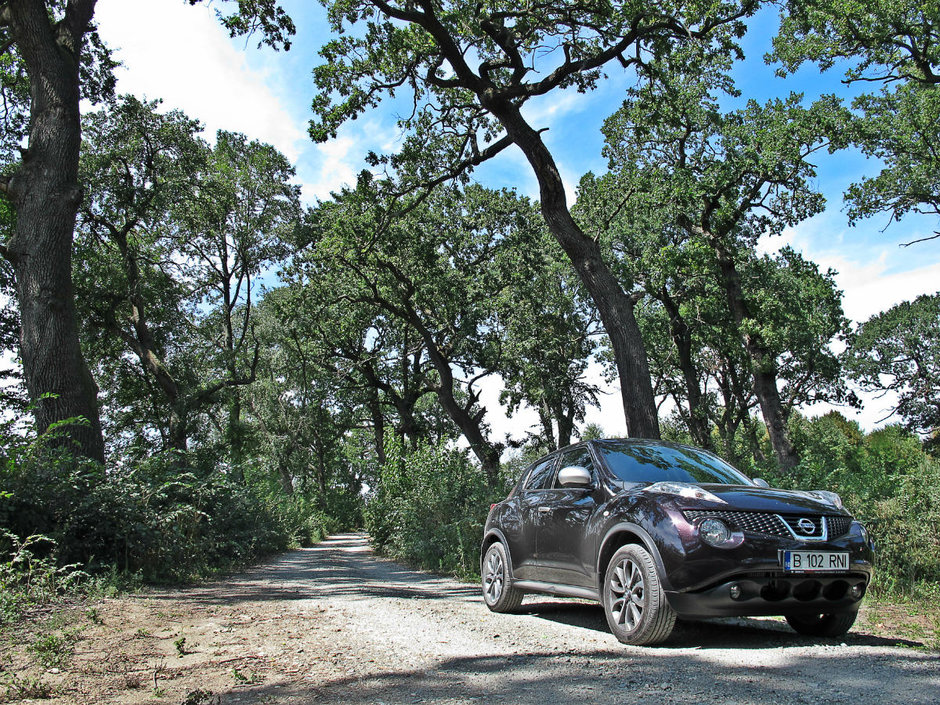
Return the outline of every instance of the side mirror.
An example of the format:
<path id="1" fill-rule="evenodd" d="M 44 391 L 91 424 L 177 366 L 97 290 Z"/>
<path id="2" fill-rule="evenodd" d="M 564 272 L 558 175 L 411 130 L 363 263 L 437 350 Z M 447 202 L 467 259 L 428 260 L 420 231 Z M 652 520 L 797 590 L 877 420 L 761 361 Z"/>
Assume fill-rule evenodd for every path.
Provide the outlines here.
<path id="1" fill-rule="evenodd" d="M 752 483 L 756 486 L 763 488 L 770 488 L 769 483 L 765 480 L 761 478 L 753 478 Z"/>
<path id="2" fill-rule="evenodd" d="M 578 466 L 568 466 L 563 468 L 559 471 L 558 482 L 560 486 L 568 488 L 584 488 L 592 485 L 592 479 L 591 474 L 586 468 Z"/>

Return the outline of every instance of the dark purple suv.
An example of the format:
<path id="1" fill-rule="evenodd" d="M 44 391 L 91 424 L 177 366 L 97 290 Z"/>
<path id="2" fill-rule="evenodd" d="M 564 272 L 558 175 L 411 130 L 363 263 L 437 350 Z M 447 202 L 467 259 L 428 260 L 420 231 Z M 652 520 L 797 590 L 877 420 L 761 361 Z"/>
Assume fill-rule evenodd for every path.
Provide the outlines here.
<path id="1" fill-rule="evenodd" d="M 773 489 L 761 480 L 751 480 L 710 452 L 660 441 L 615 439 L 588 441 L 559 450 L 528 466 L 507 498 L 491 507 L 483 540 L 481 568 L 484 600 L 491 611 L 504 612 L 518 608 L 525 593 L 534 592 L 593 599 L 602 603 L 611 630 L 622 643 L 651 644 L 667 639 L 677 616 L 783 615 L 799 634 L 837 637 L 851 628 L 871 577 L 873 547 L 865 529 L 846 512 L 837 494 Z"/>

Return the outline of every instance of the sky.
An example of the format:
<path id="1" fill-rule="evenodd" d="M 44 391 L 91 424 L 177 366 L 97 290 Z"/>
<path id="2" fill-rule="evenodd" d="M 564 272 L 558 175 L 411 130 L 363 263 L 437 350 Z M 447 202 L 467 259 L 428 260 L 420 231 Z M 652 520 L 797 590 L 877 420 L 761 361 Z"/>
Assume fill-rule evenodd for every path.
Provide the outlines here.
<path id="1" fill-rule="evenodd" d="M 165 109 L 179 109 L 203 123 L 209 140 L 219 130 L 237 131 L 274 145 L 297 166 L 297 177 L 307 203 L 329 198 L 329 193 L 354 182 L 368 151 L 389 152 L 402 140 L 395 123 L 398 105 L 389 103 L 343 126 L 335 140 L 315 145 L 306 134 L 314 91 L 311 68 L 322 61 L 316 51 L 331 36 L 322 7 L 312 0 L 287 0 L 282 3 L 299 29 L 288 53 L 257 47 L 257 39 L 230 39 L 215 17 L 216 9 L 230 9 L 219 3 L 191 7 L 186 0 L 149 0 L 145 3 L 125 0 L 99 0 L 95 10 L 100 34 L 123 64 L 117 71 L 119 92 L 162 101 Z M 921 216 L 890 224 L 884 215 L 849 227 L 840 195 L 850 183 L 877 171 L 877 164 L 857 153 L 819 154 L 817 186 L 827 198 L 827 211 L 760 244 L 761 251 L 772 252 L 787 244 L 824 268 L 834 269 L 846 316 L 856 324 L 900 302 L 940 290 L 940 240 L 905 247 L 900 244 L 928 235 L 940 226 L 934 218 Z M 556 158 L 572 203 L 581 174 L 606 171 L 600 125 L 619 106 L 628 78 L 613 67 L 608 80 L 588 95 L 569 92 L 547 96 L 526 107 L 526 117 L 535 127 L 549 127 L 543 137 Z M 828 92 L 849 96 L 838 71 L 820 74 L 814 66 L 805 66 L 793 76 L 782 80 L 763 61 L 775 29 L 775 15 L 766 11 L 752 26 L 744 43 L 746 59 L 736 70 L 735 79 L 744 96 L 762 101 L 798 90 L 808 98 Z M 514 187 L 529 197 L 537 197 L 536 179 L 519 151 L 513 147 L 475 172 L 476 179 L 491 187 Z M 588 417 L 611 435 L 624 434 L 619 392 L 602 382 L 599 368 L 591 372 L 609 393 Z M 498 383 L 492 382 L 483 395 L 497 439 L 508 433 L 518 436 L 534 419 L 534 414 L 505 419 L 498 408 Z M 862 411 L 839 409 L 871 430 L 890 412 L 891 399 L 866 395 Z M 809 410 L 811 415 L 829 410 L 822 404 Z"/>

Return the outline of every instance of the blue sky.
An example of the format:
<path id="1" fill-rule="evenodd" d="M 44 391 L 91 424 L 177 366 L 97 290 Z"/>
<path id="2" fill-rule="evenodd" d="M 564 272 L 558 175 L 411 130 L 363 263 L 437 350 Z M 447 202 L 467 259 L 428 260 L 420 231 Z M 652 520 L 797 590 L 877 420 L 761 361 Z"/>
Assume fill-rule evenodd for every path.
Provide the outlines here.
<path id="1" fill-rule="evenodd" d="M 163 100 L 166 108 L 178 108 L 204 123 L 209 139 L 219 129 L 238 131 L 275 145 L 296 164 L 305 197 L 310 203 L 353 181 L 368 151 L 393 151 L 401 138 L 395 124 L 395 104 L 387 105 L 343 127 L 336 140 L 317 146 L 306 135 L 314 88 L 310 69 L 320 61 L 317 50 L 330 35 L 322 7 L 311 0 L 286 0 L 283 4 L 299 27 L 290 52 L 256 49 L 254 40 L 230 40 L 214 18 L 212 5 L 191 7 L 183 0 L 149 0 L 145 3 L 122 0 L 99 0 L 96 12 L 102 36 L 125 65 L 119 70 L 118 91 Z M 940 240 L 904 248 L 898 244 L 924 236 L 940 227 L 935 218 L 920 217 L 889 225 L 886 215 L 849 227 L 840 195 L 849 183 L 877 170 L 877 165 L 851 151 L 834 155 L 821 154 L 818 160 L 818 186 L 828 199 L 827 211 L 761 246 L 770 252 L 787 243 L 824 267 L 836 269 L 847 317 L 858 322 L 901 301 L 940 289 Z M 590 94 L 565 93 L 544 97 L 527 108 L 527 117 L 537 127 L 550 127 L 544 138 L 555 156 L 571 197 L 583 172 L 605 170 L 599 127 L 619 105 L 628 79 L 615 65 L 608 80 Z M 736 80 L 745 97 L 762 101 L 794 91 L 804 92 L 808 99 L 829 92 L 851 97 L 837 69 L 821 75 L 814 66 L 804 66 L 796 75 L 782 80 L 762 61 L 777 24 L 772 9 L 758 17 L 745 40 L 746 61 L 736 69 Z M 478 180 L 490 186 L 510 186 L 534 198 L 537 194 L 535 179 L 518 150 L 509 150 L 476 172 Z M 611 435 L 622 431 L 617 393 L 610 395 L 590 419 L 599 422 Z M 869 429 L 883 416 L 891 401 L 867 398 L 864 411 L 853 415 Z M 513 433 L 532 419 L 494 420 L 494 426 Z M 498 389 L 493 389 L 490 406 L 495 412 Z"/>

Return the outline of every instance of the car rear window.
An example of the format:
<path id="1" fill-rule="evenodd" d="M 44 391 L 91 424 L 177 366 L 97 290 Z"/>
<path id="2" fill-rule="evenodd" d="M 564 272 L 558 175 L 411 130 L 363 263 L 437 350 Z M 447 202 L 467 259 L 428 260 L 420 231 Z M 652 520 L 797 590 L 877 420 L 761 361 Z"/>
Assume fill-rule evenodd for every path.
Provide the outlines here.
<path id="1" fill-rule="evenodd" d="M 612 441 L 604 441 L 597 444 L 607 466 L 616 478 L 625 483 L 650 483 L 664 481 L 682 482 L 696 484 L 751 484 L 748 478 L 716 456 L 707 452 L 687 447 L 642 443 L 627 443 Z"/>

